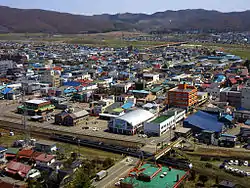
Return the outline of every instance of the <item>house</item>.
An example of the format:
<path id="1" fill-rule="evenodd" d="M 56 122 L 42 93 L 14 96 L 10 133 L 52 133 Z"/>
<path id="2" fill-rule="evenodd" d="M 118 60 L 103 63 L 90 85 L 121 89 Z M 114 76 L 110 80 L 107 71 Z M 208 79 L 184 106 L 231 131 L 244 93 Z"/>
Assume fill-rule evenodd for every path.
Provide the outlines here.
<path id="1" fill-rule="evenodd" d="M 6 173 L 10 176 L 14 177 L 18 179 L 19 178 L 24 179 L 28 173 L 31 169 L 32 167 L 28 165 L 25 165 L 21 163 L 14 161 L 10 161 L 6 166 L 4 170 L 5 170 Z"/>
<path id="2" fill-rule="evenodd" d="M 40 140 L 36 142 L 35 145 L 35 151 L 48 153 L 52 153 L 56 151 L 57 150 L 56 143 L 51 141 L 41 140 Z"/>
<path id="3" fill-rule="evenodd" d="M 22 161 L 33 159 L 32 158 L 34 151 L 35 150 L 29 149 L 23 149 L 19 151 L 17 155 L 19 160 L 23 160 Z"/>
<path id="4" fill-rule="evenodd" d="M 5 153 L 5 157 L 8 159 L 12 158 L 12 159 L 16 157 L 20 149 L 18 148 L 8 148 Z"/>
<path id="5" fill-rule="evenodd" d="M 0 177 L 0 187 L 3 188 L 28 188 L 28 186 L 26 182 L 20 180 L 16 180 L 10 177 L 4 176 L 6 177 Z"/>
<path id="6" fill-rule="evenodd" d="M 0 146 L 0 161 L 5 161 L 5 152 L 8 150 L 5 148 Z"/>
<path id="7" fill-rule="evenodd" d="M 55 157 L 52 155 L 50 155 L 43 153 L 41 154 L 35 158 L 36 165 L 39 166 L 46 167 L 51 166 L 51 164 L 55 162 Z"/>

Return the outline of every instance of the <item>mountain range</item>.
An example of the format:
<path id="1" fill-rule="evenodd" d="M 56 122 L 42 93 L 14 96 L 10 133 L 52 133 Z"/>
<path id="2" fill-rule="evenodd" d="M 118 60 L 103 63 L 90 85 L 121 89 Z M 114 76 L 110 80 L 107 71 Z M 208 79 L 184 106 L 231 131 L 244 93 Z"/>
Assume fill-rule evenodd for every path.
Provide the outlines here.
<path id="1" fill-rule="evenodd" d="M 29 33 L 54 33 L 69 34 L 105 32 L 112 31 L 140 31 L 144 32 L 161 31 L 177 31 L 198 30 L 209 31 L 213 30 L 218 31 L 250 31 L 250 11 L 224 13 L 216 11 L 206 10 L 200 9 L 158 12 L 153 14 L 135 14 L 131 13 L 117 14 L 112 15 L 108 14 L 96 15 L 91 16 L 77 15 L 66 13 L 34 9 L 19 9 L 2 6 L 0 6 L 0 32 Z"/>

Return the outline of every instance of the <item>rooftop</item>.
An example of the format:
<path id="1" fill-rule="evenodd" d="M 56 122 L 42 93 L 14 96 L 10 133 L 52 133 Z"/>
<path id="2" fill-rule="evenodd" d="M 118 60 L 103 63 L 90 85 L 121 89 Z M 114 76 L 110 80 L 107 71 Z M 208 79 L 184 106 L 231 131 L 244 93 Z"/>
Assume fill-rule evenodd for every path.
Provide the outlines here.
<path id="1" fill-rule="evenodd" d="M 153 123 L 158 123 L 156 124 L 161 123 L 165 121 L 172 116 L 170 115 L 163 115 L 159 116 L 150 122 Z"/>
<path id="2" fill-rule="evenodd" d="M 35 100 L 29 100 L 25 102 L 27 103 L 34 104 L 38 104 L 36 105 L 42 104 L 47 102 L 49 102 L 45 100 L 33 99 Z"/>
<path id="3" fill-rule="evenodd" d="M 170 172 L 168 167 L 162 166 L 162 171 L 155 176 L 150 182 L 146 182 L 138 180 L 137 179 L 133 177 L 129 177 L 125 178 L 122 182 L 129 184 L 133 184 L 131 185 L 135 188 L 141 188 L 139 187 L 148 188 L 164 188 L 168 187 L 171 188 L 175 186 L 178 182 L 176 181 L 177 179 L 177 175 L 179 175 L 179 179 L 181 180 L 181 179 L 186 173 L 185 171 L 176 169 L 171 169 L 171 171 Z M 157 168 L 152 165 L 147 164 L 142 166 L 142 167 L 147 169 L 142 173 L 149 175 L 151 175 L 159 168 Z M 167 172 L 167 175 L 162 178 L 160 176 L 164 173 L 162 172 Z"/>

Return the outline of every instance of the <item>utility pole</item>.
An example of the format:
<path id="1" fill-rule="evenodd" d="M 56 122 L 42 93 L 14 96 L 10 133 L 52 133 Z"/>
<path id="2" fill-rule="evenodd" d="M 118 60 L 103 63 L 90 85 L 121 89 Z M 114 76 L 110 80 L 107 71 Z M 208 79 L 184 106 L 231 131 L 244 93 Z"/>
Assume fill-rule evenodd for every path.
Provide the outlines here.
<path id="1" fill-rule="evenodd" d="M 27 121 L 26 118 L 27 114 L 27 110 L 24 97 L 25 95 L 25 91 L 23 85 L 22 87 L 22 98 L 23 110 L 24 108 L 23 113 L 23 126 L 25 134 L 25 144 L 29 145 L 27 144 L 29 144 L 30 135 L 30 131 L 26 121 Z"/>

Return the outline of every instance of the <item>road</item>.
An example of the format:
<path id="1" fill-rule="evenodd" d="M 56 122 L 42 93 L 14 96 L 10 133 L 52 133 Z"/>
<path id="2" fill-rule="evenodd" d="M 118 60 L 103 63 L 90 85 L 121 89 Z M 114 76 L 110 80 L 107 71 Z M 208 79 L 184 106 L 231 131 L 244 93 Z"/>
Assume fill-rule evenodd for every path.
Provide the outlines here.
<path id="1" fill-rule="evenodd" d="M 109 169 L 107 170 L 108 172 L 108 176 L 101 180 L 93 183 L 93 187 L 94 186 L 97 188 L 105 188 L 112 187 L 117 181 L 118 183 L 119 178 L 122 177 L 126 176 L 128 174 L 129 170 L 133 168 L 136 163 L 137 165 L 137 163 L 139 159 L 131 157 L 128 158 L 132 160 L 129 162 L 127 162 L 128 157 L 127 157 L 121 161 L 113 166 Z"/>

